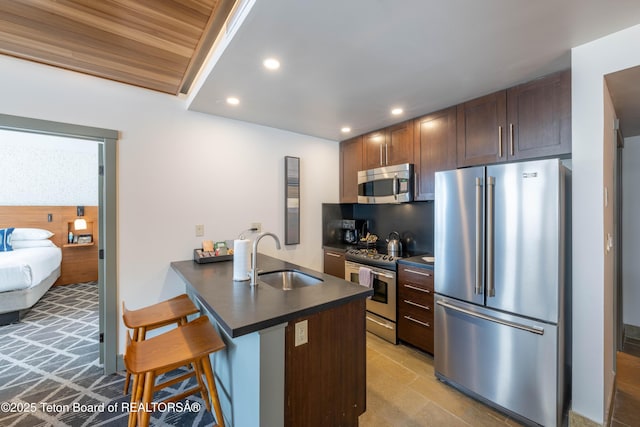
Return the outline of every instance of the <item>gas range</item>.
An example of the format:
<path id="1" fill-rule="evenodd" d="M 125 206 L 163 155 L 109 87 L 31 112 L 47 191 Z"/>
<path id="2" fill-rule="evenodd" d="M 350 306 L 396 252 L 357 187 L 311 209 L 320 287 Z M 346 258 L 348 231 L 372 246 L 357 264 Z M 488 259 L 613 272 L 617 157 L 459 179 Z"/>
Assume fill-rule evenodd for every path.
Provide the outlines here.
<path id="1" fill-rule="evenodd" d="M 396 260 L 401 259 L 403 256 L 397 256 L 387 255 L 383 249 L 377 248 L 353 248 L 345 250 L 345 260 L 350 261 L 395 271 L 396 269 Z"/>

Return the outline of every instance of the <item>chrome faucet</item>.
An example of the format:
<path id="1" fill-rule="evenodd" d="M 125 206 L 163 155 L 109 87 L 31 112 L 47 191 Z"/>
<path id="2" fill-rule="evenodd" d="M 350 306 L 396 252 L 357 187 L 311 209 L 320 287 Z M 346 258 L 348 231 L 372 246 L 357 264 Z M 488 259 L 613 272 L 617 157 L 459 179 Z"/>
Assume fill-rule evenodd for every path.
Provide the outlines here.
<path id="1" fill-rule="evenodd" d="M 266 236 L 271 236 L 275 240 L 277 249 L 281 249 L 280 242 L 278 236 L 270 232 L 265 232 L 257 236 L 253 243 L 252 260 L 251 267 L 251 279 L 250 286 L 257 286 L 257 271 L 258 273 L 257 264 L 257 250 L 258 244 L 261 239 Z"/>

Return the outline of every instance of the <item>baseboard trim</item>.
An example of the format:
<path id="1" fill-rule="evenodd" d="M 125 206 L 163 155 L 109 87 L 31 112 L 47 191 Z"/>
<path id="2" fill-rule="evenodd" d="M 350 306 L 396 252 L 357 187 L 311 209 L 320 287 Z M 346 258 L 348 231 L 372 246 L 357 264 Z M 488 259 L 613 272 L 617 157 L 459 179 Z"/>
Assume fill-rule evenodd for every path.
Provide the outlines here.
<path id="1" fill-rule="evenodd" d="M 569 414 L 569 427 L 603 427 L 602 425 L 584 416 L 577 413 L 570 409 Z"/>
<path id="2" fill-rule="evenodd" d="M 624 324 L 623 327 L 623 334 L 624 332 L 623 338 L 631 338 L 636 340 L 640 340 L 640 327 L 632 325 Z"/>
<path id="3" fill-rule="evenodd" d="M 122 354 L 118 354 L 116 358 L 116 367 L 117 371 L 125 371 L 126 369 L 124 362 L 123 356 Z"/>
<path id="4" fill-rule="evenodd" d="M 609 401 L 607 413 L 605 415 L 606 422 L 605 426 L 611 426 L 613 410 L 614 408 L 615 398 L 617 387 L 617 375 L 614 371 L 614 375 L 612 387 L 609 397 Z"/>

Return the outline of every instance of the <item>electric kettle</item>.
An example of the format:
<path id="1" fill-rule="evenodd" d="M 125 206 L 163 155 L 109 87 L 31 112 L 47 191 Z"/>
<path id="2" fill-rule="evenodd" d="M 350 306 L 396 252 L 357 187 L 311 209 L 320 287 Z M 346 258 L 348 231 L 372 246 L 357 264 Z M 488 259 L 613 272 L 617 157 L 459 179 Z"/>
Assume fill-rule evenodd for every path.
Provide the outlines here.
<path id="1" fill-rule="evenodd" d="M 400 241 L 400 234 L 396 231 L 394 231 L 389 234 L 388 239 L 386 239 L 387 243 L 387 254 L 393 256 L 401 256 L 402 250 L 402 244 Z M 395 235 L 396 238 L 391 238 Z"/>

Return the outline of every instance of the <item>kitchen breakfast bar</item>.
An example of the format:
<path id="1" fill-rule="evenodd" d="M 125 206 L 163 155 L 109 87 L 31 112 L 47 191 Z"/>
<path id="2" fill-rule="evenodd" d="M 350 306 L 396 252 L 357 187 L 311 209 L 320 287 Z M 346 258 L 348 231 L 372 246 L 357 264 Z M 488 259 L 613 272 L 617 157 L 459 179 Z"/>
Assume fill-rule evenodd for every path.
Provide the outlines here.
<path id="1" fill-rule="evenodd" d="M 248 281 L 233 281 L 233 261 L 199 264 L 190 260 L 171 262 L 171 268 L 185 281 L 187 294 L 215 326 L 226 345 L 226 349 L 211 356 L 226 425 L 240 427 L 315 425 L 357 426 L 358 416 L 365 411 L 366 383 L 365 299 L 373 293 L 371 289 L 262 254 L 258 254 L 258 265 L 262 271 L 257 286 L 251 287 Z M 302 279 L 298 285 L 286 290 L 266 277 L 276 277 L 284 271 Z"/>

